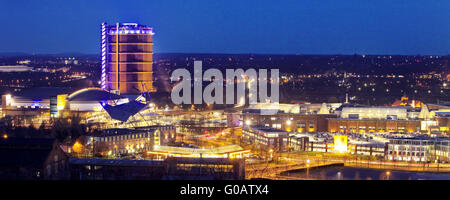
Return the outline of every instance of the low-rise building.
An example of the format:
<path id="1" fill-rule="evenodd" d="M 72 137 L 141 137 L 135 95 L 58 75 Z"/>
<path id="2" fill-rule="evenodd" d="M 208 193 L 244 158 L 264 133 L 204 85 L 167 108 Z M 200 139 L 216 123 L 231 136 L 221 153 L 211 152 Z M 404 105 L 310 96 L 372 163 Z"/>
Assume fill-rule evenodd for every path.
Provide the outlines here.
<path id="1" fill-rule="evenodd" d="M 157 145 L 150 151 L 146 152 L 146 156 L 147 156 L 153 159 L 163 159 L 173 157 L 201 158 L 233 158 L 231 159 L 240 158 L 244 158 L 246 154 L 250 152 L 250 150 L 245 150 L 238 145 L 228 145 L 210 148 L 195 148 L 185 147 L 165 146 L 161 146 Z"/>
<path id="2" fill-rule="evenodd" d="M 276 151 L 286 151 L 288 147 L 288 133 L 285 131 L 268 127 L 255 127 L 245 126 L 242 131 L 242 139 L 246 142 L 250 144 L 254 144 L 261 148 L 268 149 L 272 149 Z"/>
<path id="3" fill-rule="evenodd" d="M 337 133 L 364 133 L 387 132 L 393 132 L 408 133 L 421 132 L 421 120 L 400 120 L 378 119 L 359 119 L 337 118 L 328 118 L 328 132 Z"/>
<path id="4" fill-rule="evenodd" d="M 336 118 L 337 116 L 333 114 L 298 114 L 286 113 L 279 111 L 274 114 L 268 115 L 261 114 L 261 110 L 248 109 L 243 111 L 243 126 L 264 127 L 268 127 L 276 129 L 280 129 L 289 132 L 323 132 L 327 131 L 327 118 Z"/>
<path id="5" fill-rule="evenodd" d="M 430 148 L 434 145 L 434 141 L 428 138 L 414 137 L 416 138 L 393 138 L 389 139 L 387 151 L 388 151 L 386 156 L 388 160 L 397 161 L 406 161 L 425 162 L 430 161 Z"/>
<path id="6" fill-rule="evenodd" d="M 293 151 L 321 152 L 328 152 L 347 153 L 361 155 L 373 156 L 377 156 L 384 157 L 386 152 L 386 147 L 384 143 L 376 142 L 367 142 L 357 141 L 353 139 L 348 139 L 348 136 L 344 135 L 334 135 L 326 133 L 321 134 L 303 133 L 300 133 L 289 136 L 289 149 Z"/>
<path id="7" fill-rule="evenodd" d="M 438 137 L 404 137 L 402 138 L 393 138 L 389 139 L 387 159 L 390 160 L 406 161 L 425 162 L 450 162 L 450 138 Z"/>
<path id="8" fill-rule="evenodd" d="M 245 163 L 244 159 L 208 158 L 168 158 L 164 160 L 136 160 L 114 159 L 86 158 L 82 158 L 69 157 L 59 159 L 64 161 L 65 165 L 59 165 L 55 169 L 50 171 L 49 177 L 55 177 L 52 179 L 65 180 L 241 180 L 245 179 Z M 53 173 L 60 172 L 57 174 Z"/>
<path id="9" fill-rule="evenodd" d="M 176 137 L 175 126 L 150 126 L 148 127 L 142 127 L 131 129 L 132 128 L 112 129 L 105 129 L 101 134 L 93 136 L 87 136 L 86 143 L 86 147 L 92 151 L 90 152 L 98 153 L 104 155 L 116 155 L 125 154 L 140 153 L 152 150 L 155 145 L 161 145 L 168 144 L 175 141 Z"/>

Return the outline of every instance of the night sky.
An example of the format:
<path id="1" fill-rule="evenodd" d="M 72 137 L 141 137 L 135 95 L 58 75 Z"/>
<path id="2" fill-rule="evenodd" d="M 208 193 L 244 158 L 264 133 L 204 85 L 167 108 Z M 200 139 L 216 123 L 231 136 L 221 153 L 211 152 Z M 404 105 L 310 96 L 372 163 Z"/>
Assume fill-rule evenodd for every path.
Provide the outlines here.
<path id="1" fill-rule="evenodd" d="M 0 0 L 0 52 L 51 53 L 99 53 L 100 23 L 105 21 L 111 24 L 118 22 L 136 22 L 154 27 L 155 34 L 154 39 L 156 53 L 180 52 L 185 53 L 242 53 L 295 54 L 399 54 L 441 55 L 450 53 L 450 1 L 446 0 L 305 0 L 280 1 L 252 0 L 181 0 L 177 1 L 167 0 L 132 0 L 124 1 L 102 0 Z"/>

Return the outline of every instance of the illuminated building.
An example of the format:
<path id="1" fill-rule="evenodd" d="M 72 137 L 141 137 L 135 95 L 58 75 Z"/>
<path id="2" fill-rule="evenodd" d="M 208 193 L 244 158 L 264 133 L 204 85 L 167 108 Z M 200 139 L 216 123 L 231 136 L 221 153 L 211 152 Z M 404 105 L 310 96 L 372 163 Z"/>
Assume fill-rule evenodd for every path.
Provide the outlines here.
<path id="1" fill-rule="evenodd" d="M 386 144 L 375 144 L 377 143 L 371 144 L 355 144 L 349 143 L 348 146 L 348 152 L 351 154 L 363 155 L 370 156 L 374 156 L 385 157 L 387 149 L 386 150 L 387 146 Z"/>
<path id="2" fill-rule="evenodd" d="M 8 109 L 21 108 L 45 108 L 50 109 L 50 97 L 56 97 L 62 94 L 67 94 L 71 92 L 71 89 L 67 88 L 49 87 L 40 87 L 38 88 L 31 88 L 22 90 L 22 91 L 10 94 L 6 94 L 2 95 L 2 99 L 4 98 L 5 100 L 3 105 L 5 110 L 7 107 Z"/>
<path id="3" fill-rule="evenodd" d="M 355 119 L 333 118 L 328 118 L 328 132 L 337 133 L 364 133 L 387 132 L 397 132 L 406 133 L 421 132 L 421 120 L 398 120 L 376 119 Z"/>
<path id="4" fill-rule="evenodd" d="M 360 119 L 407 119 L 407 109 L 402 107 L 344 107 L 343 109 L 342 107 L 342 111 L 340 114 L 341 118 Z"/>
<path id="5" fill-rule="evenodd" d="M 53 112 L 64 110 L 81 111 L 98 111 L 101 107 L 100 102 L 114 101 L 119 103 L 128 101 L 128 98 L 104 90 L 99 88 L 86 88 L 78 90 L 74 92 L 67 88 L 43 87 L 45 88 L 35 88 L 24 90 L 19 94 L 9 95 L 11 94 L 2 95 L 2 97 L 4 104 L 2 104 L 3 109 L 7 110 L 11 113 L 14 109 L 53 109 Z M 53 107 L 51 106 L 53 97 Z"/>
<path id="6" fill-rule="evenodd" d="M 0 72 L 20 72 L 33 71 L 33 67 L 25 66 L 21 65 L 18 65 L 14 66 L 0 66 Z"/>
<path id="7" fill-rule="evenodd" d="M 93 153 L 99 153 L 105 155 L 110 155 L 129 154 L 146 152 L 153 149 L 154 145 L 162 145 L 170 143 L 175 141 L 176 135 L 174 126 L 151 126 L 149 127 L 142 127 L 131 129 L 108 129 L 104 130 L 102 134 L 97 135 L 93 136 L 87 136 L 87 143 L 84 145 L 95 152 Z"/>
<path id="8" fill-rule="evenodd" d="M 414 118 L 410 118 L 410 115 L 418 115 L 415 111 L 410 111 L 404 107 L 375 107 L 356 106 L 352 107 L 343 107 L 340 113 L 340 118 L 328 118 L 328 132 L 337 133 L 364 133 L 387 132 L 397 132 L 406 133 L 421 132 L 421 120 Z"/>
<path id="9" fill-rule="evenodd" d="M 286 113 L 299 113 L 300 111 L 300 105 L 298 104 L 278 104 L 262 103 L 258 103 L 256 104 L 250 105 L 249 109 L 273 109 L 280 110 Z"/>
<path id="10" fill-rule="evenodd" d="M 320 110 L 325 106 L 329 111 L 333 111 L 338 108 L 343 104 L 341 103 L 331 103 L 313 104 L 309 103 L 293 104 L 281 104 L 283 103 L 278 104 L 258 103 L 253 105 L 252 105 L 248 108 L 253 109 L 268 109 L 279 110 L 285 113 L 298 114 L 326 114 L 324 113 L 320 113 Z"/>
<path id="11" fill-rule="evenodd" d="M 348 136 L 344 135 L 334 135 L 333 140 L 328 137 L 321 137 L 320 135 L 313 133 L 297 133 L 289 137 L 289 149 L 293 151 L 297 151 L 302 152 L 302 151 L 311 152 L 333 152 L 355 154 L 359 155 L 376 156 L 384 157 L 386 152 L 386 146 L 384 143 L 374 142 L 364 142 L 356 140 L 349 140 Z"/>
<path id="12" fill-rule="evenodd" d="M 337 116 L 333 114 L 296 114 L 279 112 L 275 114 L 271 115 L 262 115 L 261 110 L 257 109 L 247 109 L 242 112 L 243 118 L 244 126 L 255 126 L 268 127 L 272 128 L 279 129 L 289 132 L 323 132 L 327 131 L 327 118 L 336 118 Z"/>
<path id="13" fill-rule="evenodd" d="M 123 103 L 128 102 L 128 98 L 123 96 L 112 93 L 99 88 L 83 88 L 85 89 L 78 90 L 67 96 L 66 109 L 74 111 L 98 111 L 102 110 L 102 104 L 110 102 Z"/>
<path id="14" fill-rule="evenodd" d="M 51 98 L 50 96 L 50 116 L 53 117 L 58 117 L 57 101 L 57 97 L 56 96 L 52 96 Z"/>
<path id="15" fill-rule="evenodd" d="M 389 160 L 406 161 L 425 162 L 430 160 L 430 148 L 434 145 L 434 141 L 433 141 L 428 138 L 393 138 L 389 140 L 388 146 L 387 159 Z"/>
<path id="16" fill-rule="evenodd" d="M 448 138 L 440 138 L 437 140 L 435 140 L 435 144 L 430 151 L 431 159 L 433 161 L 443 161 L 448 163 L 450 160 L 450 139 Z"/>
<path id="17" fill-rule="evenodd" d="M 250 144 L 255 144 L 255 145 L 260 147 L 261 148 L 269 149 L 273 149 L 277 151 L 286 151 L 288 148 L 288 133 L 285 131 L 280 130 L 267 127 L 251 127 L 247 126 L 243 128 L 242 132 L 242 136 L 243 140 Z"/>
<path id="18" fill-rule="evenodd" d="M 336 152 L 343 153 L 347 152 L 348 148 L 348 137 L 344 135 L 335 135 L 334 138 L 334 151 Z"/>
<path id="19" fill-rule="evenodd" d="M 295 151 L 307 151 L 307 145 L 309 142 L 309 137 L 305 136 L 301 136 L 296 134 L 289 137 L 289 146 L 290 150 Z"/>
<path id="20" fill-rule="evenodd" d="M 152 151 L 148 151 L 146 155 L 152 156 L 156 156 L 160 158 L 177 157 L 201 158 L 244 158 L 244 154 L 249 153 L 249 150 L 245 150 L 241 147 L 237 145 L 228 145 L 224 146 L 210 148 L 190 148 L 184 147 L 162 146 L 155 146 Z"/>
<path id="21" fill-rule="evenodd" d="M 226 114 L 227 120 L 227 126 L 230 127 L 239 127 L 237 126 L 241 125 L 240 119 L 240 115 L 237 113 L 228 113 Z"/>
<path id="22" fill-rule="evenodd" d="M 5 94 L 7 95 L 2 95 L 2 110 L 6 110 L 7 108 L 11 106 L 12 102 L 12 96 L 9 94 Z"/>
<path id="23" fill-rule="evenodd" d="M 120 92 L 120 94 L 129 95 L 139 94 L 144 91 L 155 92 L 156 90 L 153 85 L 153 38 L 154 33 L 152 28 L 134 23 L 123 23 L 110 26 L 102 22 L 101 29 L 101 88 L 104 89 Z"/>
<path id="24" fill-rule="evenodd" d="M 445 115 L 447 116 L 438 116 L 437 119 L 438 125 L 441 132 L 448 134 L 450 133 L 450 115 Z"/>
<path id="25" fill-rule="evenodd" d="M 49 121 L 51 117 L 66 118 L 73 116 L 78 116 L 85 120 L 106 122 L 112 120 L 108 117 L 108 113 L 104 111 L 102 104 L 112 103 L 113 104 L 120 104 L 129 102 L 129 99 L 123 96 L 115 94 L 99 88 L 86 88 L 73 92 L 73 90 L 68 88 L 47 87 L 33 88 L 23 90 L 17 93 L 2 95 L 2 115 L 16 118 L 22 122 L 15 124 L 18 126 L 28 126 L 31 124 L 38 126 Z"/>

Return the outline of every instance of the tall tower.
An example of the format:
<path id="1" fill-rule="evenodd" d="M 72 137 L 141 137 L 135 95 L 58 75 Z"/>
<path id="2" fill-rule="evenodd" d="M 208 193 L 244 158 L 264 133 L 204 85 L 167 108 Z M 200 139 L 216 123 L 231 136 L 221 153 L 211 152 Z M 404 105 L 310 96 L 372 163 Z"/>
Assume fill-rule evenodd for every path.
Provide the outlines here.
<path id="1" fill-rule="evenodd" d="M 118 23 L 113 26 L 102 23 L 101 28 L 101 88 L 113 91 L 117 91 L 125 95 L 134 95 L 139 94 L 144 91 L 155 92 L 156 90 L 153 85 L 153 42 L 152 38 L 154 33 L 151 27 L 141 25 L 134 23 Z"/>

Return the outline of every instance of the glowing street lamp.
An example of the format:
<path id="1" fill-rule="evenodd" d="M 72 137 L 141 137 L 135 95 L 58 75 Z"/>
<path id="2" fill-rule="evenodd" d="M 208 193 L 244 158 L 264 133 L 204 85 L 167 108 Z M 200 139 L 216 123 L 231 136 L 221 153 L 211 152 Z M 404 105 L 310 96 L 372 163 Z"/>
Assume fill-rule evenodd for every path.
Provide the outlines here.
<path id="1" fill-rule="evenodd" d="M 251 121 L 250 120 L 246 120 L 245 124 L 248 126 L 251 125 Z"/>
<path id="2" fill-rule="evenodd" d="M 307 177 L 309 177 L 309 165 L 310 167 L 309 163 L 310 165 L 310 161 L 308 158 L 306 161 L 307 165 L 306 163 L 307 171 Z"/>

